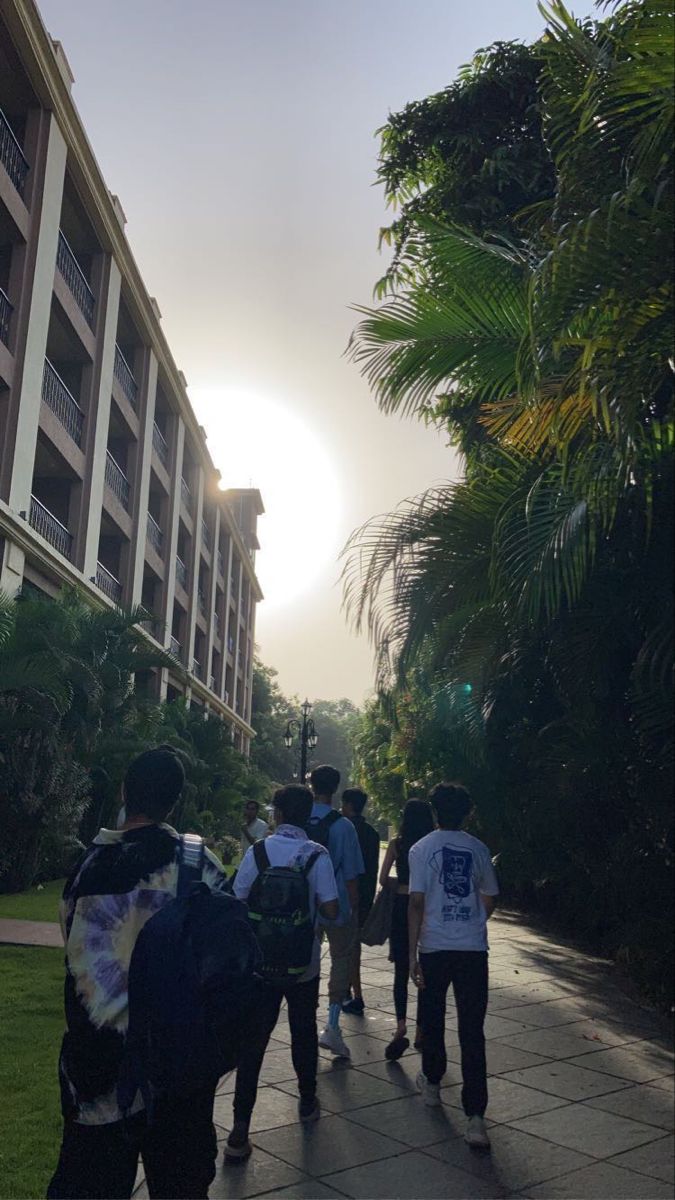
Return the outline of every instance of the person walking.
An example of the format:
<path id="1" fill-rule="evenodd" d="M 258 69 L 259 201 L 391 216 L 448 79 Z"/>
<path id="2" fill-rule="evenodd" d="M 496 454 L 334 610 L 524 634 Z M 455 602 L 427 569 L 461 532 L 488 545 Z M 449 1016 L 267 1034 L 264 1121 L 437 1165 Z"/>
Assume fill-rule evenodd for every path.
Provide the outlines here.
<path id="1" fill-rule="evenodd" d="M 175 899 L 181 876 L 182 839 L 166 821 L 184 786 L 184 770 L 178 758 L 166 747 L 144 752 L 131 763 L 124 780 L 124 818 L 118 830 L 102 828 L 66 883 L 61 906 L 61 922 L 65 945 L 65 1012 L 67 1028 L 60 1053 L 59 1071 L 64 1129 L 58 1164 L 46 1194 L 53 1200 L 131 1197 L 141 1154 L 150 1197 L 204 1199 L 215 1174 L 217 1147 L 212 1115 L 218 1070 L 187 1096 L 155 1095 L 151 1121 L 139 1091 L 128 1113 L 121 1109 L 117 1091 L 127 1059 L 126 1047 L 129 1024 L 129 973 L 133 950 L 141 933 L 145 937 L 154 916 L 164 917 L 169 903 Z M 226 876 L 219 862 L 197 837 L 192 839 L 197 865 L 191 869 L 211 891 L 225 891 Z M 258 953 L 242 909 L 233 954 L 250 952 L 251 972 Z M 223 895 L 223 908 L 239 913 L 237 901 Z"/>
<path id="2" fill-rule="evenodd" d="M 328 850 L 308 839 L 305 829 L 312 809 L 312 793 L 303 785 L 289 785 L 274 792 L 275 832 L 247 852 L 238 870 L 234 886 L 236 898 L 248 901 L 253 924 L 268 919 L 272 945 L 268 948 L 262 933 L 259 939 L 263 955 L 262 978 L 252 1002 L 255 1008 L 255 1024 L 242 1048 L 238 1064 L 233 1104 L 234 1123 L 223 1154 L 226 1164 L 240 1163 L 250 1156 L 249 1127 L 257 1095 L 258 1081 L 267 1045 L 275 1027 L 284 998 L 287 1004 L 291 1038 L 291 1052 L 299 1090 L 299 1117 L 302 1122 L 313 1122 L 321 1115 L 316 1093 L 318 1054 L 317 1017 L 320 968 L 320 946 L 315 930 L 318 916 L 333 921 L 338 915 L 338 890 Z M 288 978 L 296 968 L 292 960 L 293 927 L 298 928 L 301 903 L 294 899 L 289 908 L 290 927 L 284 926 L 284 913 L 278 903 L 289 885 L 289 869 L 279 873 L 278 868 L 291 869 L 299 878 L 290 881 L 293 888 L 306 879 L 309 936 L 305 968 L 296 980 Z M 272 884 L 265 900 L 261 892 L 267 871 Z"/>
<path id="3" fill-rule="evenodd" d="M 397 1026 L 395 1036 L 385 1049 L 385 1056 L 390 1061 L 397 1061 L 410 1046 L 407 1034 L 408 981 L 409 975 L 408 909 L 409 899 L 409 872 L 408 857 L 410 849 L 421 839 L 433 831 L 434 821 L 431 807 L 427 801 L 420 798 L 410 798 L 404 807 L 399 834 L 389 844 L 379 877 L 380 887 L 387 887 L 392 869 L 395 869 L 397 884 L 392 915 L 389 959 L 394 965 L 394 981 L 393 992 Z M 415 1048 L 420 1050 L 422 1042 L 421 997 L 418 992 L 417 1006 Z"/>
<path id="4" fill-rule="evenodd" d="M 330 952 L 329 999 L 328 1021 L 319 1038 L 319 1046 L 331 1051 L 336 1057 L 349 1058 L 350 1054 L 339 1025 L 342 1003 L 348 991 L 353 948 L 357 933 L 359 898 L 358 878 L 366 871 L 354 825 L 333 809 L 333 799 L 340 782 L 340 773 L 334 766 L 322 765 L 312 770 L 310 779 L 314 800 L 307 828 L 308 837 L 327 847 L 333 865 L 338 890 L 339 912 L 336 920 L 324 926 Z"/>
<path id="5" fill-rule="evenodd" d="M 380 849 L 380 838 L 375 828 L 364 819 L 363 812 L 368 800 L 367 794 L 361 788 L 348 788 L 343 791 L 341 811 L 343 816 L 352 822 L 356 831 L 364 863 L 364 873 L 358 879 L 359 898 L 356 934 L 353 947 L 350 968 L 349 989 L 342 1006 L 342 1011 L 349 1014 L 362 1015 L 365 1008 L 363 997 L 361 978 L 361 947 L 360 932 L 373 904 L 377 883 Z"/>
<path id="6" fill-rule="evenodd" d="M 488 995 L 488 955 L 487 922 L 495 907 L 498 885 L 488 847 L 460 828 L 474 807 L 468 791 L 460 784 L 440 783 L 429 793 L 439 829 L 418 841 L 410 850 L 409 946 L 411 978 L 423 994 L 423 1024 L 422 1069 L 417 1078 L 417 1086 L 428 1106 L 440 1105 L 439 1087 L 447 1066 L 445 1043 L 445 1011 L 448 988 L 452 984 L 457 1012 L 463 1085 L 462 1103 L 467 1120 L 465 1142 L 474 1149 L 489 1150 L 490 1144 L 484 1120 L 488 1100 L 484 1026 Z"/>
<path id="7" fill-rule="evenodd" d="M 260 806 L 256 800 L 248 800 L 244 808 L 244 823 L 241 827 L 241 835 L 240 839 L 242 856 L 259 840 L 265 837 L 269 831 L 269 824 L 259 815 Z"/>

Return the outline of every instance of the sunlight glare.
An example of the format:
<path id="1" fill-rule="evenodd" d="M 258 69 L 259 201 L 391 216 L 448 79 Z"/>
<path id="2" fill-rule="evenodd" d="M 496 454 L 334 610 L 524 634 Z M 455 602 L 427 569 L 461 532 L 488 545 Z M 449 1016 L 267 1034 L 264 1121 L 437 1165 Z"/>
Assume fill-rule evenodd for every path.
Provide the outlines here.
<path id="1" fill-rule="evenodd" d="M 285 404 L 240 389 L 190 387 L 190 397 L 200 422 L 207 429 L 209 449 L 216 467 L 222 472 L 222 487 L 257 487 L 261 492 L 266 514 L 258 521 L 261 548 L 256 557 L 256 569 L 265 597 L 264 612 L 287 604 L 308 592 L 324 568 L 337 575 L 334 565 L 339 547 L 340 494 L 335 469 L 320 438 Z"/>

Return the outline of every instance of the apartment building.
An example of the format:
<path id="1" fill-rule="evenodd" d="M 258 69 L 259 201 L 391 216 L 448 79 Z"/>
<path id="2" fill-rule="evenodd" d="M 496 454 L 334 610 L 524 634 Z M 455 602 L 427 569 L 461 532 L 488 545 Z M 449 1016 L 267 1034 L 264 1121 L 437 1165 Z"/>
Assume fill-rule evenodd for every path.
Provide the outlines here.
<path id="1" fill-rule="evenodd" d="M 0 0 L 0 588 L 11 594 L 29 586 L 54 595 L 66 584 L 76 585 L 95 605 L 142 605 L 149 615 L 144 634 L 172 652 L 177 668 L 163 670 L 149 685 L 164 699 L 184 694 L 192 704 L 220 714 L 232 727 L 234 744 L 246 753 L 249 748 L 255 611 L 262 594 L 255 574 L 256 526 L 264 507 L 257 489 L 223 490 L 187 394 L 185 378 L 176 366 L 162 331 L 160 308 L 145 288 L 125 236 L 125 217 L 119 200 L 108 191 L 71 97 L 72 77 L 63 48 L 50 37 L 32 0 Z"/>

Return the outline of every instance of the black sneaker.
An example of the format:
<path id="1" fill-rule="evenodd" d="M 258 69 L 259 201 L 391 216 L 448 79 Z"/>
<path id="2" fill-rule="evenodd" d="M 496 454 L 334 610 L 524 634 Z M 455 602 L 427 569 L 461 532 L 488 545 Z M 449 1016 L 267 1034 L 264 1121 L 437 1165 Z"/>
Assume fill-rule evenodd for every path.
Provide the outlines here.
<path id="1" fill-rule="evenodd" d="M 317 1097 L 315 1096 L 310 1098 L 301 1098 L 299 1104 L 299 1117 L 301 1122 L 306 1123 L 311 1123 L 317 1121 L 321 1115 L 320 1103 Z"/>
<path id="2" fill-rule="evenodd" d="M 365 1004 L 362 998 L 355 998 L 357 997 L 346 1000 L 342 1005 L 342 1010 L 345 1014 L 362 1015 L 365 1008 Z"/>
<path id="3" fill-rule="evenodd" d="M 397 1036 L 385 1047 L 385 1058 L 389 1061 L 397 1061 L 403 1055 L 410 1045 L 409 1039 L 404 1036 Z"/>
<path id="4" fill-rule="evenodd" d="M 235 1122 L 226 1144 L 224 1152 L 224 1164 L 234 1165 L 244 1161 L 252 1154 L 252 1147 L 248 1135 L 249 1124 L 245 1122 Z"/>

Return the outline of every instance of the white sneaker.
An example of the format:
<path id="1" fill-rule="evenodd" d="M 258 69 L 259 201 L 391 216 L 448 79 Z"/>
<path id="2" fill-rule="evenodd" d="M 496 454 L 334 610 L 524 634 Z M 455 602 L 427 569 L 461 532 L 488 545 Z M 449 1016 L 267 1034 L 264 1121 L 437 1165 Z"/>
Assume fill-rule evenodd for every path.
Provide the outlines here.
<path id="1" fill-rule="evenodd" d="M 483 1118 L 477 1115 L 468 1118 L 464 1139 L 467 1145 L 474 1149 L 485 1150 L 490 1150 L 490 1141 Z"/>
<path id="2" fill-rule="evenodd" d="M 425 1105 L 429 1107 L 438 1107 L 441 1105 L 440 1092 L 440 1086 L 429 1082 L 421 1070 L 416 1077 L 416 1084 L 418 1092 L 421 1094 Z"/>
<path id="3" fill-rule="evenodd" d="M 341 1031 L 338 1027 L 327 1027 L 320 1034 L 318 1041 L 320 1047 L 330 1050 L 335 1057 L 349 1059 L 350 1057 L 350 1051 L 343 1038 Z"/>

